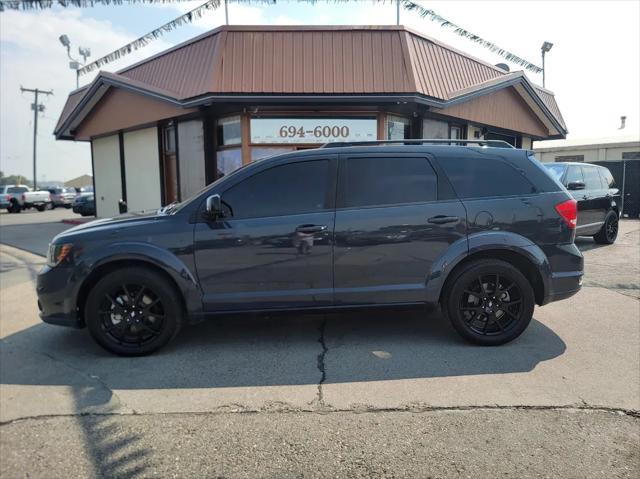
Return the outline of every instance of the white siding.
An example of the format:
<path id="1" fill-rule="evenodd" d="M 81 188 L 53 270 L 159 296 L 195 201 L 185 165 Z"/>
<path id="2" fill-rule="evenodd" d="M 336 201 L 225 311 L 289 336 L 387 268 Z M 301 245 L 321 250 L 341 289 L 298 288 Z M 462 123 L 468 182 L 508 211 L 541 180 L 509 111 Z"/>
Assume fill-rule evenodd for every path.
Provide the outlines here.
<path id="1" fill-rule="evenodd" d="M 186 200 L 192 196 L 206 185 L 204 148 L 203 129 L 202 121 L 197 120 L 178 123 L 178 153 L 180 186 L 181 200 Z"/>
<path id="2" fill-rule="evenodd" d="M 97 216 L 102 218 L 114 216 L 119 214 L 118 202 L 122 197 L 122 188 L 120 168 L 120 162 L 119 139 L 117 134 L 92 140 L 92 150 L 94 170 L 96 209 Z"/>
<path id="3" fill-rule="evenodd" d="M 124 133 L 123 137 L 124 143 L 125 170 L 128 212 L 160 208 L 161 204 L 161 189 L 160 182 L 158 137 L 157 128 L 153 127 Z"/>

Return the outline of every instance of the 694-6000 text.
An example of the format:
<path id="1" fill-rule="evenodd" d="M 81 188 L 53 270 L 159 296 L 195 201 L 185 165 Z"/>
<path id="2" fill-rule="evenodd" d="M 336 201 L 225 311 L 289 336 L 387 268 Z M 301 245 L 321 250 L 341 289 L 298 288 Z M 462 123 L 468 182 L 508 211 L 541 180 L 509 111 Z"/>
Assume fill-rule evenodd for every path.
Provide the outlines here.
<path id="1" fill-rule="evenodd" d="M 350 132 L 348 126 L 317 126 L 310 130 L 305 130 L 304 127 L 286 126 L 286 125 L 279 128 L 279 136 L 282 138 L 303 138 L 307 137 L 320 138 L 348 138 Z"/>

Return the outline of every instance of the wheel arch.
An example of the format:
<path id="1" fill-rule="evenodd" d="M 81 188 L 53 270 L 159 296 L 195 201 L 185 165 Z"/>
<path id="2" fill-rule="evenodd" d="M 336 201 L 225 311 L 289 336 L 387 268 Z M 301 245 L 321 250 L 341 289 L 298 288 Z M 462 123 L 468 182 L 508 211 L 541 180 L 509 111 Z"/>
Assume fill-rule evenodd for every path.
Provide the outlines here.
<path id="1" fill-rule="evenodd" d="M 427 302 L 441 304 L 445 292 L 449 284 L 456 276 L 458 271 L 471 261 L 479 259 L 496 259 L 508 262 L 518 269 L 530 282 L 534 290 L 536 304 L 543 304 L 550 287 L 551 268 L 547 258 L 543 251 L 529 240 L 515 233 L 492 231 L 469 236 L 468 241 L 468 249 L 463 251 L 458 247 L 445 254 L 435 262 L 427 284 Z"/>
<path id="2" fill-rule="evenodd" d="M 202 309 L 200 288 L 196 278 L 182 261 L 172 253 L 155 245 L 127 242 L 129 243 L 114 243 L 105 248 L 95 248 L 99 255 L 84 258 L 84 264 L 79 268 L 82 278 L 77 287 L 75 297 L 75 303 L 80 318 L 84 318 L 84 308 L 90 289 L 106 274 L 117 269 L 137 266 L 147 268 L 161 275 L 169 281 L 181 298 L 184 311 L 187 316 Z"/>
<path id="3" fill-rule="evenodd" d="M 468 264 L 476 260 L 485 259 L 494 259 L 504 261 L 512 265 L 522 273 L 531 285 L 534 291 L 535 302 L 539 305 L 544 302 L 545 292 L 545 284 L 539 269 L 526 255 L 512 250 L 502 249 L 488 249 L 481 250 L 467 256 L 459 262 L 456 265 L 447 276 L 440 293 L 439 302 L 441 303 L 446 292 L 459 272 Z"/>
<path id="4" fill-rule="evenodd" d="M 186 314 L 187 310 L 184 292 L 173 276 L 164 269 L 153 262 L 138 258 L 136 259 L 116 259 L 102 263 L 93 269 L 82 283 L 76 297 L 76 306 L 78 310 L 78 316 L 84 323 L 84 311 L 89 294 L 98 281 L 106 275 L 116 270 L 135 267 L 139 267 L 147 269 L 161 276 L 169 282 L 176 291 L 181 299 L 181 306 Z"/>

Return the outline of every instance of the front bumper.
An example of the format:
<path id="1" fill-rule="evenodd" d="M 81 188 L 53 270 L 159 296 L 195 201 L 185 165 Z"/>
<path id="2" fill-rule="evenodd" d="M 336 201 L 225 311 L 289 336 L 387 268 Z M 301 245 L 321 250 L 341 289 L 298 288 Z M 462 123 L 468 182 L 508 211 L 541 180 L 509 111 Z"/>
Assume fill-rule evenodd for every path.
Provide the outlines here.
<path id="1" fill-rule="evenodd" d="M 46 323 L 67 326 L 77 328 L 85 327 L 83 321 L 78 317 L 77 306 L 77 300 L 74 285 L 73 276 L 73 268 L 62 265 L 52 268 L 46 266 L 40 271 L 37 277 L 37 284 L 36 288 L 38 299 L 38 305 L 41 320 Z"/>

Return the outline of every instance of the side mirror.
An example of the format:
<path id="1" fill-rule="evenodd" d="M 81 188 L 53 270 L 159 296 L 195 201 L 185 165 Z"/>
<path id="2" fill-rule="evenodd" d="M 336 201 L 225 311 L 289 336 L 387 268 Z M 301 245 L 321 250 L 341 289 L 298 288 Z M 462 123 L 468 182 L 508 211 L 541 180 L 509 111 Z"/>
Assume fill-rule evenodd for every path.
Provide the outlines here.
<path id="1" fill-rule="evenodd" d="M 206 212 L 209 217 L 213 218 L 222 217 L 223 215 L 222 207 L 222 203 L 220 195 L 216 194 L 209 196 L 206 200 Z"/>
<path id="2" fill-rule="evenodd" d="M 580 181 L 574 181 L 568 183 L 567 188 L 569 190 L 581 190 L 585 189 L 585 183 Z"/>

